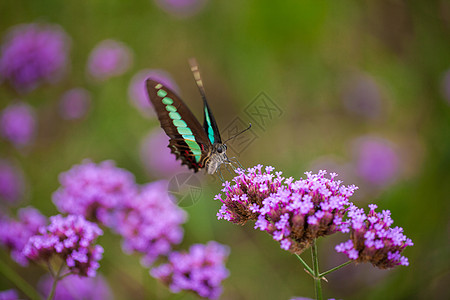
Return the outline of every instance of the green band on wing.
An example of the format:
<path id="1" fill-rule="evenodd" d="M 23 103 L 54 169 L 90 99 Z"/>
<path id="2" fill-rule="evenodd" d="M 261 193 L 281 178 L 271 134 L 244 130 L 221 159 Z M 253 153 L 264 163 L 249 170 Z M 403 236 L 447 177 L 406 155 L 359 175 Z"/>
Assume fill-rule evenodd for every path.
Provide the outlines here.
<path id="1" fill-rule="evenodd" d="M 170 105 L 173 104 L 173 100 L 172 99 L 168 97 L 164 97 L 162 100 L 162 103 L 166 105 Z M 161 89 L 160 91 L 162 91 Z"/>
<path id="2" fill-rule="evenodd" d="M 177 110 L 174 106 L 170 105 L 166 105 L 166 110 L 169 112 L 176 112 Z"/>
<path id="3" fill-rule="evenodd" d="M 173 120 L 179 120 L 181 119 L 181 115 L 177 112 L 169 112 L 169 117 Z"/>
<path id="4" fill-rule="evenodd" d="M 173 124 L 177 127 L 187 127 L 187 125 L 185 121 L 183 120 L 172 120 Z"/>
<path id="5" fill-rule="evenodd" d="M 177 130 L 179 134 L 184 135 L 192 135 L 193 133 L 190 128 L 186 127 L 177 127 Z"/>
<path id="6" fill-rule="evenodd" d="M 196 162 L 199 162 L 201 157 L 201 150 L 199 144 L 197 142 L 190 140 L 185 140 L 186 143 L 189 147 L 191 151 L 194 155 Z"/>
<path id="7" fill-rule="evenodd" d="M 195 136 L 193 135 L 185 134 L 181 136 L 186 140 L 196 141 Z"/>
<path id="8" fill-rule="evenodd" d="M 167 92 L 161 89 L 157 91 L 157 95 L 160 97 L 165 97 L 167 94 Z"/>
<path id="9" fill-rule="evenodd" d="M 211 124 L 211 122 L 208 111 L 206 105 L 205 108 L 205 114 L 208 127 L 208 137 L 212 144 L 214 144 L 214 133 Z"/>

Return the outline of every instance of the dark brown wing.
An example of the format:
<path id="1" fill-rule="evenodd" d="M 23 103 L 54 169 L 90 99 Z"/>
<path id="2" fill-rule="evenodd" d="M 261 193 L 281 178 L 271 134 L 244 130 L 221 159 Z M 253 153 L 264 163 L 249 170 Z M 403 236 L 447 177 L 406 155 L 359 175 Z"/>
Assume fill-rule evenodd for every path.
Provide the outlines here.
<path id="1" fill-rule="evenodd" d="M 201 125 L 196 118 L 182 100 L 175 93 L 165 86 L 160 83 L 147 78 L 146 84 L 149 97 L 158 116 L 162 128 L 170 138 L 169 146 L 172 152 L 176 155 L 177 159 L 181 159 L 182 163 L 197 172 L 199 169 L 204 168 L 205 159 L 209 157 L 212 149 L 212 145 L 208 138 L 206 133 Z"/>

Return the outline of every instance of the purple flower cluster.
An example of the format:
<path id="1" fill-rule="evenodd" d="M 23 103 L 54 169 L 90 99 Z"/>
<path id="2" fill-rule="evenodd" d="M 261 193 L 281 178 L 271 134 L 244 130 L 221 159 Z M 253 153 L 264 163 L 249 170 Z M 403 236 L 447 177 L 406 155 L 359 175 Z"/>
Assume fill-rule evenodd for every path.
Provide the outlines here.
<path id="1" fill-rule="evenodd" d="M 0 292 L 0 300 L 16 300 L 20 299 L 19 296 L 19 295 L 16 290 L 12 289 L 9 290 L 1 291 Z"/>
<path id="2" fill-rule="evenodd" d="M 224 189 L 222 190 L 226 195 L 226 199 L 221 199 L 221 194 L 216 195 L 215 200 L 220 200 L 223 204 L 218 214 L 218 219 L 224 219 L 234 223 L 242 225 L 251 220 L 257 220 L 259 215 L 257 210 L 263 205 L 263 200 L 270 196 L 283 186 L 284 177 L 281 176 L 282 172 L 271 173 L 274 169 L 267 166 L 263 172 L 262 165 L 257 165 L 256 167 L 248 169 L 246 174 L 243 170 L 238 170 L 238 175 L 232 180 L 236 183 L 232 185 L 228 181 L 224 183 Z"/>
<path id="3" fill-rule="evenodd" d="M 18 104 L 13 104 L 7 107 L 1 112 L 0 117 L 0 134 L 6 139 L 12 142 L 15 146 L 20 147 L 26 146 L 31 143 L 34 137 L 36 124 L 35 115 L 33 108 L 27 104 L 23 103 L 16 103 Z"/>
<path id="4" fill-rule="evenodd" d="M 126 206 L 119 214 L 119 222 L 116 230 L 123 236 L 123 248 L 126 253 L 138 252 L 144 255 L 142 259 L 143 265 L 147 266 L 151 265 L 158 256 L 165 255 L 171 251 L 173 244 L 177 244 L 181 242 L 183 237 L 183 231 L 181 224 L 185 222 L 186 216 L 184 211 L 174 204 L 174 200 L 167 191 L 167 181 L 158 181 L 144 186 L 138 196 L 127 202 Z"/>
<path id="5" fill-rule="evenodd" d="M 31 237 L 25 247 L 23 253 L 29 260 L 36 261 L 43 261 L 48 262 L 54 256 L 58 256 L 65 262 L 71 273 L 91 277 L 96 276 L 96 271 L 100 266 L 98 262 L 102 257 L 103 251 L 102 247 L 94 244 L 98 236 L 103 234 L 102 230 L 94 223 L 87 221 L 81 216 L 70 215 L 66 217 L 59 215 L 50 217 L 50 225 L 39 229 L 39 234 Z"/>
<path id="6" fill-rule="evenodd" d="M 84 216 L 87 220 L 98 221 L 109 226 L 113 225 L 115 212 L 122 207 L 136 195 L 137 189 L 133 174 L 123 169 L 117 168 L 112 161 L 106 161 L 96 164 L 86 159 L 82 164 L 73 166 L 69 171 L 60 174 L 59 179 L 61 186 L 53 195 L 53 200 L 59 211 L 66 213 Z"/>
<path id="7" fill-rule="evenodd" d="M 389 141 L 382 138 L 371 136 L 365 136 L 357 139 L 354 143 L 354 148 L 356 159 L 356 171 L 359 176 L 371 185 L 378 186 L 384 186 L 392 183 L 399 173 L 400 169 L 400 159 L 398 153 L 396 153 L 394 145 Z"/>
<path id="8" fill-rule="evenodd" d="M 95 277 L 82 277 L 74 275 L 70 275 L 59 281 L 56 288 L 53 300 L 81 300 L 85 299 L 96 300 L 108 300 L 113 299 L 113 295 L 109 286 L 105 279 L 100 274 Z M 39 283 L 39 291 L 46 296 L 50 293 L 54 279 L 50 276 L 45 276 Z"/>
<path id="9" fill-rule="evenodd" d="M 122 75 L 124 73 L 130 68 L 132 61 L 132 52 L 130 48 L 121 42 L 109 39 L 100 42 L 92 51 L 88 60 L 88 73 L 94 78 L 101 81 L 107 80 L 111 77 Z"/>
<path id="10" fill-rule="evenodd" d="M 219 219 L 223 218 L 232 222 L 241 224 L 250 219 L 257 219 L 255 227 L 272 235 L 275 240 L 280 242 L 281 248 L 294 253 L 299 254 L 309 247 L 313 240 L 318 237 L 332 234 L 345 228 L 343 218 L 351 203 L 348 199 L 358 187 L 354 186 L 342 186 L 340 180 L 333 180 L 338 174 L 330 173 L 330 179 L 325 177 L 327 171 L 321 171 L 317 174 L 306 172 L 307 178 L 295 181 L 292 177 L 287 179 L 281 176 L 281 172 L 272 173 L 274 167 L 266 167 L 263 172 L 262 165 L 244 171 L 238 169 L 238 175 L 233 179 L 235 183 L 232 187 L 227 181 L 223 190 L 226 194 L 226 199 L 222 201 L 220 193 L 217 197 L 224 204 L 218 214 Z"/>
<path id="11" fill-rule="evenodd" d="M 91 97 L 90 92 L 82 88 L 75 88 L 65 92 L 62 96 L 60 100 L 59 108 L 60 110 L 60 114 L 63 119 L 70 120 L 82 118 L 87 112 L 89 108 L 91 101 Z"/>
<path id="12" fill-rule="evenodd" d="M 160 280 L 170 288 L 172 292 L 176 293 L 183 290 L 187 291 L 191 291 L 202 297 L 212 299 L 217 299 L 222 292 L 221 283 L 224 279 L 228 277 L 229 273 L 224 264 L 228 256 L 229 252 L 228 248 L 216 242 L 210 241 L 206 245 L 198 244 L 192 245 L 188 253 L 184 252 L 172 252 L 167 263 L 152 269 L 150 273 L 154 277 Z"/>
<path id="13" fill-rule="evenodd" d="M 17 203 L 23 195 L 23 191 L 25 183 L 23 175 L 20 169 L 8 161 L 0 158 L 0 202 L 10 204 Z"/>
<path id="14" fill-rule="evenodd" d="M 400 227 L 391 228 L 393 221 L 389 210 L 384 210 L 380 213 L 375 212 L 377 206 L 371 203 L 369 212 L 366 216 L 363 209 L 352 206 L 348 212 L 350 231 L 351 229 L 351 239 L 336 246 L 336 252 L 345 253 L 350 259 L 359 262 L 370 262 L 375 266 L 382 269 L 392 268 L 399 265 L 409 266 L 408 259 L 400 254 L 406 247 L 413 245 L 412 241 L 403 234 L 403 229 Z"/>
<path id="15" fill-rule="evenodd" d="M 45 226 L 47 222 L 46 218 L 36 209 L 31 207 L 28 207 L 18 210 L 18 221 L 5 216 L 0 216 L 0 245 L 11 252 L 11 256 L 18 264 L 25 266 L 28 264 L 28 259 L 22 252 L 30 237 L 38 233 L 40 227 Z"/>
<path id="16" fill-rule="evenodd" d="M 201 11 L 201 10 L 206 4 L 207 0 L 156 0 L 156 2 L 161 8 L 167 12 L 179 17 L 189 17 L 194 15 Z"/>
<path id="17" fill-rule="evenodd" d="M 69 39 L 63 29 L 56 25 L 42 24 L 32 24 L 24 24 L 13 27 L 7 34 L 1 49 L 0 66 L 0 76 L 9 81 L 16 90 L 20 92 L 27 92 L 35 88 L 42 82 L 53 82 L 59 79 L 64 72 L 68 62 L 68 57 Z"/>

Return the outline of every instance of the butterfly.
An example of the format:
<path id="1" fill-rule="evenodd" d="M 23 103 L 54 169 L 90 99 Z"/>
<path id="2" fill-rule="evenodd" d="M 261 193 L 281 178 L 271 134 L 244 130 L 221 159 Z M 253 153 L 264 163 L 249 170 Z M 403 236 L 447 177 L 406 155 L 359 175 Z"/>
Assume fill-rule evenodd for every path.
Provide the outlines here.
<path id="1" fill-rule="evenodd" d="M 222 164 L 233 166 L 236 164 L 241 167 L 236 158 L 228 158 L 226 154 L 227 148 L 226 144 L 222 140 L 216 121 L 207 101 L 198 66 L 195 60 L 190 59 L 191 70 L 204 103 L 203 111 L 204 115 L 203 127 L 187 106 L 176 93 L 161 83 L 150 78 L 146 80 L 146 85 L 150 101 L 155 109 L 162 128 L 169 137 L 169 147 L 176 158 L 181 160 L 182 164 L 187 166 L 197 172 L 201 169 L 205 169 L 207 174 L 213 174 L 220 169 Z M 251 126 L 232 137 L 233 138 L 250 128 Z"/>

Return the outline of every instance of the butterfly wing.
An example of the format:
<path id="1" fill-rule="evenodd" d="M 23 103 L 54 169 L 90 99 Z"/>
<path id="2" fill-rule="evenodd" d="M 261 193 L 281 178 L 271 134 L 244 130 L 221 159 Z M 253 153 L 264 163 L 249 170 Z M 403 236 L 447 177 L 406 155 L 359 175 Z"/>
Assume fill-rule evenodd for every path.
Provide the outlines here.
<path id="1" fill-rule="evenodd" d="M 206 133 L 211 144 L 218 143 L 222 143 L 220 135 L 217 124 L 211 110 L 210 109 L 206 99 L 206 94 L 204 90 L 203 83 L 199 70 L 197 61 L 193 58 L 190 59 L 191 70 L 193 74 L 195 80 L 204 103 L 204 122 L 203 126 Z"/>
<path id="2" fill-rule="evenodd" d="M 212 149 L 212 145 L 205 131 L 196 118 L 182 100 L 172 91 L 160 83 L 147 78 L 146 84 L 149 97 L 156 111 L 162 128 L 170 138 L 169 147 L 172 153 L 176 154 L 177 159 L 181 159 L 182 163 L 192 169 L 196 172 L 205 166 L 205 161 L 209 156 Z"/>

